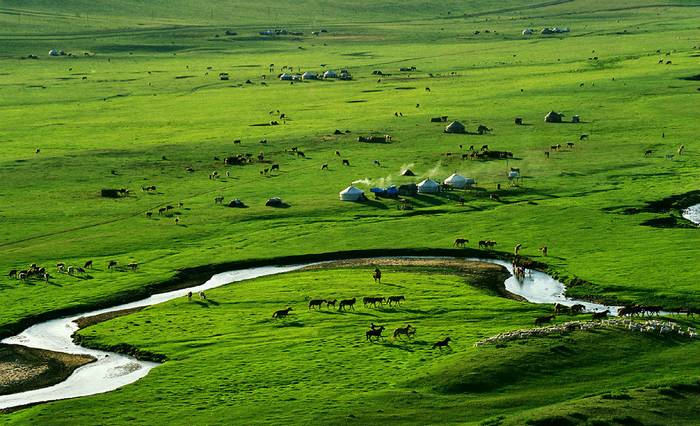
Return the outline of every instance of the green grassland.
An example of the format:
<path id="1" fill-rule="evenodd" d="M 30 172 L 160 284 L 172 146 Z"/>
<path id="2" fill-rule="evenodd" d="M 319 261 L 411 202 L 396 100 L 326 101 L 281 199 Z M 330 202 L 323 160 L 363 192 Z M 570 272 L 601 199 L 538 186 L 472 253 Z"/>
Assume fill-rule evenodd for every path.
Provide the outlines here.
<path id="1" fill-rule="evenodd" d="M 0 271 L 59 262 L 78 265 L 91 258 L 96 268 L 80 278 L 55 273 L 49 284 L 0 278 L 0 333 L 5 336 L 37 316 L 134 297 L 173 279 L 178 270 L 237 261 L 350 250 L 450 247 L 455 237 L 496 240 L 502 253 L 522 242 L 524 255 L 547 263 L 550 272 L 574 283 L 572 296 L 674 306 L 700 306 L 700 232 L 696 227 L 645 227 L 646 220 L 678 216 L 678 212 L 625 214 L 626 209 L 700 189 L 700 148 L 697 144 L 700 84 L 683 78 L 699 75 L 700 5 L 697 1 L 569 1 L 443 2 L 437 7 L 431 2 L 271 2 L 207 2 L 87 2 L 7 1 L 0 3 Z M 151 314 L 153 323 L 162 319 L 159 307 L 93 328 L 109 343 L 126 339 L 138 346 L 167 353 L 171 360 L 140 382 L 110 395 L 70 402 L 88 414 L 94 401 L 111 401 L 116 411 L 124 396 L 158 405 L 153 384 L 169 385 L 182 370 L 174 364 L 183 347 L 153 341 L 144 326 L 143 336 L 125 335 L 118 325 Z M 479 190 L 413 197 L 414 211 L 400 211 L 395 200 L 383 199 L 360 204 L 338 202 L 338 192 L 356 180 L 362 189 L 385 183 L 408 183 L 427 176 L 443 179 L 455 171 L 477 179 Z M 275 78 L 283 65 L 316 70 L 348 68 L 353 81 L 280 82 Z M 543 404 L 561 404 L 561 414 L 589 410 L 589 401 L 567 405 L 566 399 L 586 396 L 592 386 L 560 395 L 543 385 Z M 479 123 L 494 128 L 490 135 L 448 135 L 429 118 L 443 115 L 462 121 L 471 132 Z M 460 159 L 468 145 L 514 152 L 513 160 L 473 161 Z M 617 336 L 573 337 L 597 345 L 655 345 L 660 343 Z M 263 152 L 269 163 L 224 167 L 226 155 Z M 542 118 L 550 109 L 581 116 L 581 124 L 544 124 Z M 568 35 L 521 37 L 522 28 L 571 27 Z M 211 341 L 196 353 L 209 359 L 239 344 Z M 257 31 L 278 26 L 305 32 L 305 36 L 263 37 Z M 356 143 L 358 134 L 392 134 L 391 144 Z M 242 199 L 250 208 L 234 209 L 213 204 L 218 195 Z M 131 196 L 121 199 L 100 198 L 100 188 L 131 188 Z M 108 260 L 141 264 L 137 272 L 107 271 Z M 510 167 L 519 167 L 525 177 L 520 187 L 509 187 L 505 176 Z M 524 325 L 524 315 L 511 317 L 485 334 Z M 373 398 L 346 393 L 344 397 L 356 411 Z M 280 196 L 292 207 L 278 210 L 263 205 L 272 196 Z M 278 406 L 278 413 L 302 410 L 312 416 L 299 400 Z M 18 413 L 7 419 L 23 420 L 63 403 Z M 683 358 L 687 345 L 666 347 L 667 359 Z M 277 109 L 289 117 L 281 126 L 252 126 L 278 119 Z M 201 310 L 200 321 L 217 324 L 213 310 Z M 48 58 L 50 48 L 64 49 L 75 56 Z M 425 400 L 404 416 L 413 416 L 437 401 Z M 293 330 L 300 342 L 318 325 Z M 460 407 L 465 397 L 435 397 Z M 558 143 L 566 146 L 546 159 L 543 152 Z M 410 166 L 419 178 L 400 177 L 403 166 Z M 259 174 L 273 163 L 281 165 L 279 173 Z M 177 207 L 165 217 L 156 212 L 166 204 Z M 306 160 L 287 153 L 294 146 L 305 152 Z M 543 259 L 536 248 L 546 244 L 551 255 Z M 157 185 L 156 193 L 142 193 L 141 185 Z M 348 352 L 345 359 L 360 359 L 367 354 Z M 527 126 L 514 126 L 514 117 L 523 117 Z M 232 297 L 227 289 L 220 289 L 216 298 Z M 662 379 L 686 376 L 669 370 Z M 402 74 L 398 68 L 412 66 L 418 71 Z M 219 72 L 230 73 L 230 81 L 219 81 Z M 644 362 L 656 362 L 650 348 Z M 675 152 L 682 143 L 687 149 L 681 157 Z M 207 179 L 217 169 L 222 179 Z M 503 408 L 514 404 L 496 397 Z M 227 370 L 226 363 L 206 367 Z M 376 69 L 392 75 L 371 76 Z M 486 409 L 472 419 L 487 418 Z M 337 128 L 351 134 L 332 135 Z M 488 199 L 496 191 L 502 201 Z M 533 391 L 524 386 L 520 398 Z"/>
<path id="2" fill-rule="evenodd" d="M 95 415 L 114 424 L 178 423 L 194 415 L 198 424 L 213 424 L 227 419 L 238 424 L 322 423 L 327 424 L 478 423 L 485 420 L 539 419 L 554 415 L 569 416 L 602 396 L 603 406 L 620 401 L 608 397 L 638 392 L 642 395 L 628 398 L 627 403 L 641 407 L 617 409 L 614 414 L 587 413 L 589 420 L 628 416 L 645 421 L 655 415 L 644 411 L 644 396 L 654 397 L 659 389 L 694 383 L 680 377 L 696 377 L 700 371 L 697 355 L 700 344 L 679 338 L 664 338 L 614 330 L 602 330 L 474 348 L 474 343 L 502 331 L 530 327 L 534 317 L 548 313 L 549 308 L 496 297 L 488 288 L 503 278 L 498 267 L 459 272 L 425 267 L 383 267 L 385 276 L 381 284 L 373 284 L 370 267 L 330 269 L 290 273 L 241 283 L 208 292 L 207 301 L 181 299 L 81 330 L 84 345 L 108 348 L 125 343 L 168 358 L 167 362 L 138 383 L 104 395 L 37 406 L 5 417 L 9 421 L 92 424 Z M 355 311 L 340 312 L 335 309 L 307 310 L 308 300 L 316 298 L 349 298 L 376 295 L 404 295 L 407 300 L 401 306 L 377 308 L 358 306 Z M 368 344 L 363 333 L 371 323 L 388 327 L 386 335 L 409 322 L 418 330 L 415 339 L 390 339 Z M 451 350 L 431 350 L 431 344 L 449 335 L 453 340 Z M 271 319 L 272 312 L 290 306 L 294 308 L 288 319 Z M 666 412 L 670 419 L 687 420 L 686 414 Z M 689 396 L 697 400 L 697 389 L 690 387 Z M 562 315 L 557 323 L 573 319 Z"/>

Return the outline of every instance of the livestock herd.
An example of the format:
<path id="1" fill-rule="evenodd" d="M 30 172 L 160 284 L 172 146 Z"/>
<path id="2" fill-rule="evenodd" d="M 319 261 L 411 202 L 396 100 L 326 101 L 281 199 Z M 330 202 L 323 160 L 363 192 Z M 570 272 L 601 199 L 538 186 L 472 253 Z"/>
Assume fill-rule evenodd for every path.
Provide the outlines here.
<path id="1" fill-rule="evenodd" d="M 25 269 L 11 269 L 7 275 L 10 278 L 27 282 L 34 279 L 38 279 L 48 283 L 53 276 L 49 273 L 47 268 L 34 263 Z M 63 262 L 58 262 L 55 267 L 58 274 L 66 274 L 73 277 L 86 278 L 87 271 L 92 269 L 94 264 L 92 260 L 88 260 L 82 266 L 68 265 Z M 132 262 L 125 265 L 125 269 L 134 271 L 138 269 L 139 265 L 137 262 Z M 115 260 L 110 260 L 107 265 L 108 270 L 113 270 L 118 269 L 118 262 Z"/>

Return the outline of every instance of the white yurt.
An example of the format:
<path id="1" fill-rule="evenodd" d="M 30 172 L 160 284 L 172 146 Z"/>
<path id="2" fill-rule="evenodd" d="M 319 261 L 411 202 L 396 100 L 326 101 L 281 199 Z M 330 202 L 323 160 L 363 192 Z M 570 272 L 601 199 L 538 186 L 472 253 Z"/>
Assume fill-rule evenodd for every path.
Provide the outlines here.
<path id="1" fill-rule="evenodd" d="M 279 76 L 280 80 L 293 80 L 293 75 L 288 73 L 284 73 Z"/>
<path id="2" fill-rule="evenodd" d="M 443 181 L 444 184 L 452 187 L 461 189 L 467 186 L 467 178 L 461 175 L 454 173 Z"/>
<path id="3" fill-rule="evenodd" d="M 316 73 L 307 71 L 308 72 L 304 72 L 301 77 L 304 80 L 310 80 L 317 79 L 317 75 Z"/>
<path id="4" fill-rule="evenodd" d="M 339 197 L 341 201 L 357 201 L 361 199 L 364 195 L 364 191 L 363 191 L 356 187 L 351 185 L 339 193 Z"/>
<path id="5" fill-rule="evenodd" d="M 436 193 L 440 191 L 440 187 L 439 183 L 429 178 L 424 180 L 417 184 L 417 188 L 419 193 Z"/>
<path id="6" fill-rule="evenodd" d="M 522 33 L 523 36 L 528 36 L 533 34 L 533 30 L 528 28 L 523 30 Z"/>
<path id="7" fill-rule="evenodd" d="M 329 70 L 324 72 L 323 77 L 327 79 L 328 78 L 337 78 L 337 74 L 336 72 L 332 70 Z"/>
<path id="8" fill-rule="evenodd" d="M 51 49 L 48 54 L 50 56 L 59 56 L 59 54 L 58 50 L 54 49 Z"/>

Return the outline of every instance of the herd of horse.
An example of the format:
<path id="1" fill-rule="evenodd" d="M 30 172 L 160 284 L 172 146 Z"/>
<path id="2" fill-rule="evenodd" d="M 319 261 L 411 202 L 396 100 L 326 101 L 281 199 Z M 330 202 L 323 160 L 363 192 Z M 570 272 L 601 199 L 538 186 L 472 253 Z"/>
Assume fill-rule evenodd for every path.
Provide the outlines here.
<path id="1" fill-rule="evenodd" d="M 26 269 L 21 270 L 15 269 L 10 270 L 7 275 L 8 277 L 24 281 L 35 279 L 40 279 L 48 283 L 52 277 L 49 273 L 46 267 L 33 263 Z M 58 262 L 56 265 L 56 269 L 57 273 L 65 273 L 71 276 L 75 276 L 79 277 L 84 274 L 86 274 L 88 269 L 92 269 L 93 264 L 93 260 L 87 260 L 82 267 L 73 265 L 67 265 L 63 262 Z M 138 269 L 139 265 L 137 262 L 131 262 L 126 265 L 127 269 L 134 271 Z M 118 266 L 118 261 L 112 260 L 107 263 L 107 269 L 112 270 Z"/>
<path id="2" fill-rule="evenodd" d="M 327 308 L 333 307 L 333 308 L 337 307 L 340 312 L 348 309 L 355 310 L 354 307 L 357 302 L 357 298 L 355 297 L 351 299 L 346 299 L 338 301 L 337 299 L 313 299 L 309 301 L 308 308 L 309 310 L 316 309 L 320 310 L 323 306 L 325 304 Z M 363 297 L 362 300 L 364 307 L 380 307 L 386 304 L 389 306 L 399 306 L 401 302 L 405 302 L 405 298 L 402 294 L 397 296 L 391 296 L 387 297 L 379 296 L 374 297 L 374 296 Z"/>

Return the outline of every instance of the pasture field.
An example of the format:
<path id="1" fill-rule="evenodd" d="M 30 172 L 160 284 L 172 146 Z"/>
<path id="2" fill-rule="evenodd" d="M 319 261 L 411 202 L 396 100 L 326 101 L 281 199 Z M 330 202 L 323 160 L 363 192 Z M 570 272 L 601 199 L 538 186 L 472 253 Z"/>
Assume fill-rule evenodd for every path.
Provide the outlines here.
<path id="1" fill-rule="evenodd" d="M 20 1 L 0 2 L 0 316 L 0 336 L 11 335 L 37 319 L 138 297 L 179 280 L 191 269 L 218 271 L 222 264 L 354 250 L 450 248 L 455 238 L 498 241 L 495 255 L 507 255 L 520 242 L 523 256 L 545 263 L 549 272 L 568 283 L 571 296 L 596 300 L 700 308 L 700 229 L 680 218 L 679 208 L 700 200 L 700 124 L 700 1 L 509 1 L 427 2 L 418 0 L 371 2 L 190 2 Z M 217 290 L 209 310 L 179 300 L 83 330 L 93 344 L 128 344 L 167 355 L 170 360 L 139 382 L 115 393 L 26 409 L 0 418 L 9 422 L 36 422 L 42 418 L 67 424 L 99 414 L 127 422 L 126 401 L 145 403 L 143 423 L 166 414 L 175 422 L 195 407 L 205 423 L 233 414 L 254 423 L 258 410 L 270 408 L 269 423 L 314 421 L 322 411 L 333 423 L 354 412 L 360 422 L 476 422 L 503 414 L 492 422 L 537 420 L 555 412 L 573 422 L 594 421 L 597 404 L 660 425 L 681 399 L 648 392 L 685 382 L 683 397 L 695 403 L 697 345 L 612 332 L 571 335 L 565 343 L 580 349 L 575 357 L 562 356 L 549 340 L 497 349 L 514 362 L 500 367 L 471 344 L 479 337 L 530 325 L 533 313 L 548 309 L 497 299 L 460 284 L 459 298 L 485 301 L 473 312 L 445 311 L 426 294 L 458 283 L 456 276 L 397 271 L 396 280 L 424 293 L 415 317 L 461 336 L 453 354 L 437 357 L 423 347 L 410 351 L 365 345 L 355 331 L 368 321 L 347 315 L 336 325 L 320 314 L 295 313 L 301 327 L 280 327 L 264 318 L 273 305 L 303 298 L 317 276 L 339 291 L 347 284 L 347 270 L 273 277 Z M 542 361 L 555 352 L 562 371 L 482 391 L 441 392 L 448 375 L 466 364 L 482 365 L 500 381 L 527 351 Z M 455 172 L 476 179 L 476 189 L 410 197 L 414 210 L 399 210 L 397 200 L 386 198 L 359 203 L 340 203 L 337 193 L 352 183 L 369 193 L 369 187 L 416 182 L 428 176 L 440 180 Z M 276 78 L 285 65 L 300 70 L 348 69 L 354 79 L 287 83 Z M 471 133 L 481 123 L 493 129 L 489 134 L 446 134 L 429 118 L 444 115 L 464 123 Z M 461 159 L 471 145 L 512 152 L 513 159 L 484 161 Z M 21 281 L 3 275 L 34 263 L 48 267 L 52 279 Z M 544 124 L 543 115 L 552 110 L 581 117 L 581 123 Z M 80 266 L 90 258 L 95 266 L 77 277 L 55 271 L 56 262 Z M 312 361 L 336 374 L 323 375 L 304 365 L 305 377 L 293 374 L 307 360 L 309 342 L 315 345 Z M 265 158 L 244 166 L 224 166 L 224 157 L 245 153 Z M 570 27 L 567 34 L 521 36 L 523 28 Z M 601 399 L 601 392 L 630 388 L 637 392 L 632 399 Z M 304 36 L 262 36 L 257 33 L 272 27 L 304 32 Z M 240 209 L 214 204 L 214 197 L 240 198 L 249 208 Z M 102 188 L 129 188 L 129 196 L 116 199 L 100 197 Z M 358 143 L 358 135 L 392 135 L 387 144 Z M 656 397 L 665 400 L 669 410 L 641 413 Z M 522 170 L 520 186 L 510 186 L 506 176 L 512 166 Z M 606 348 L 641 348 L 629 364 L 626 355 Z M 266 199 L 277 196 L 290 208 L 265 207 Z M 373 367 L 368 359 L 380 363 L 382 373 L 363 383 Z M 606 376 L 610 380 L 576 380 L 576 375 Z M 48 57 L 53 47 L 74 55 Z M 460 323 L 487 315 L 491 322 Z M 400 176 L 404 167 L 413 170 L 417 177 Z M 546 258 L 537 249 L 545 244 L 550 250 Z M 120 263 L 114 271 L 106 267 L 111 259 Z M 412 390 L 431 389 L 415 399 Z M 179 404 L 163 405 L 167 394 Z M 348 334 L 358 339 L 344 348 Z M 405 374 L 387 375 L 392 366 Z M 138 261 L 136 272 L 124 267 Z M 274 163 L 280 171 L 264 173 Z M 290 153 L 295 146 L 306 158 Z"/>
<path id="2" fill-rule="evenodd" d="M 500 267 L 464 268 L 457 271 L 416 266 L 402 267 L 382 267 L 385 276 L 380 285 L 371 280 L 372 268 L 360 267 L 297 272 L 245 282 L 208 292 L 206 301 L 181 299 L 81 330 L 84 345 L 111 348 L 124 343 L 169 358 L 144 380 L 108 394 L 38 406 L 7 416 L 9 420 L 36 423 L 62 413 L 56 424 L 87 424 L 96 415 L 115 424 L 179 423 L 183 419 L 196 419 L 197 423 L 214 424 L 227 419 L 236 424 L 322 423 L 327 424 L 478 423 L 482 421 L 517 421 L 581 414 L 589 421 L 629 417 L 644 422 L 670 416 L 681 424 L 695 413 L 691 401 L 697 401 L 700 385 L 690 379 L 700 373 L 698 358 L 699 343 L 680 338 L 663 338 L 614 329 L 511 342 L 501 346 L 472 347 L 476 342 L 503 331 L 531 327 L 533 318 L 550 313 L 550 308 L 497 297 L 488 288 L 504 279 Z M 408 323 L 418 329 L 415 338 L 392 338 L 370 344 L 363 335 L 371 323 L 387 326 L 386 336 Z M 689 412 L 659 414 L 645 406 L 647 398 L 685 398 Z M 310 298 L 359 298 L 355 310 L 340 311 L 336 308 L 307 309 Z M 361 296 L 404 295 L 407 300 L 398 307 L 363 307 Z M 432 350 L 430 345 L 446 336 L 452 337 L 451 350 Z M 272 312 L 290 306 L 294 309 L 286 319 L 271 319 Z M 615 413 L 586 413 L 585 407 L 595 403 Z M 628 406 L 615 409 L 615 403 L 624 399 Z M 561 315 L 556 322 L 564 322 L 575 318 Z"/>

